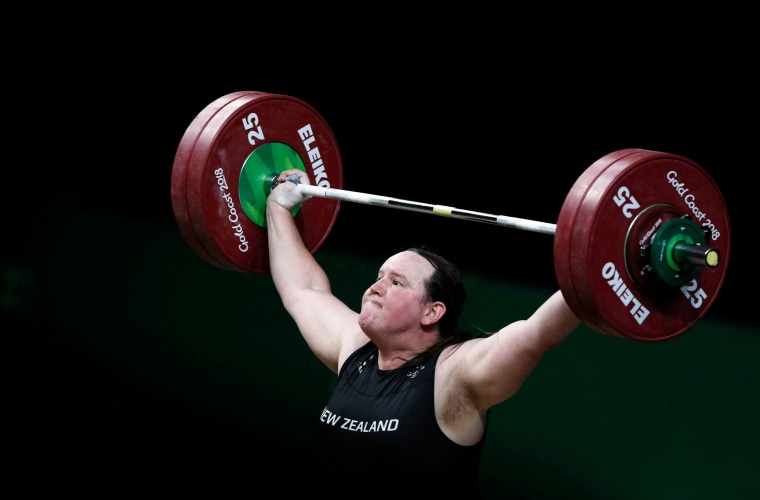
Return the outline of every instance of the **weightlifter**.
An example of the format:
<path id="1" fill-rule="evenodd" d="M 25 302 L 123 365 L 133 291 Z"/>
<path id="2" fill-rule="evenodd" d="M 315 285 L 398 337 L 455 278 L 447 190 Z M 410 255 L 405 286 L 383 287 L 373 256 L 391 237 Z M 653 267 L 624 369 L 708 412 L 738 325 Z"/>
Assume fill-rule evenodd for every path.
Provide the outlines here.
<path id="1" fill-rule="evenodd" d="M 467 296 L 457 268 L 445 258 L 425 248 L 410 248 L 389 257 L 380 267 L 376 279 L 363 294 L 360 312 L 352 309 L 332 294 L 329 278 L 305 246 L 290 211 L 308 200 L 287 177 L 296 174 L 302 184 L 310 184 L 306 173 L 296 169 L 281 172 L 265 205 L 271 274 L 278 294 L 311 350 L 338 378 L 321 415 L 317 415 L 319 452 L 305 461 L 307 467 L 295 475 L 323 482 L 309 484 L 328 497 L 375 498 L 380 494 L 390 497 L 441 494 L 457 498 L 479 498 L 478 468 L 487 430 L 489 409 L 513 396 L 547 351 L 559 346 L 580 323 L 557 290 L 528 318 L 508 324 L 495 333 L 477 336 L 458 330 L 458 319 Z"/>

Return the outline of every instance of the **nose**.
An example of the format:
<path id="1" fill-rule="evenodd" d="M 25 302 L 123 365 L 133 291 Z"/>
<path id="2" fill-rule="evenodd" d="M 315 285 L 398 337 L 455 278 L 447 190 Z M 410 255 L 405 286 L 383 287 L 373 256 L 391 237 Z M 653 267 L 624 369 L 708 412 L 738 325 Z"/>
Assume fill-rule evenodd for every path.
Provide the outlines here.
<path id="1" fill-rule="evenodd" d="M 371 294 L 375 294 L 380 295 L 384 292 L 385 288 L 384 282 L 382 279 L 376 281 L 369 287 L 369 291 Z"/>

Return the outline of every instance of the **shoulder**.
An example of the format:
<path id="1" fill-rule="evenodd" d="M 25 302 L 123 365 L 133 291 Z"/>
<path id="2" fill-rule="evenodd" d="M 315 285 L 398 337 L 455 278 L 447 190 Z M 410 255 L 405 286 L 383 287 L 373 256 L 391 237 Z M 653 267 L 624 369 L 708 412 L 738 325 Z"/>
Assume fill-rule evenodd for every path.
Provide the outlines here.
<path id="1" fill-rule="evenodd" d="M 347 361 L 358 357 L 365 356 L 370 353 L 375 352 L 378 350 L 377 346 L 362 333 L 361 335 L 349 336 L 347 340 L 342 345 L 339 360 L 339 373 Z"/>
<path id="2" fill-rule="evenodd" d="M 463 363 L 467 363 L 470 356 L 479 348 L 479 344 L 485 340 L 485 338 L 477 337 L 465 340 L 461 342 L 450 345 L 443 349 L 438 360 L 436 365 L 437 377 L 445 376 L 446 378 L 453 376 L 457 370 L 461 368 Z"/>

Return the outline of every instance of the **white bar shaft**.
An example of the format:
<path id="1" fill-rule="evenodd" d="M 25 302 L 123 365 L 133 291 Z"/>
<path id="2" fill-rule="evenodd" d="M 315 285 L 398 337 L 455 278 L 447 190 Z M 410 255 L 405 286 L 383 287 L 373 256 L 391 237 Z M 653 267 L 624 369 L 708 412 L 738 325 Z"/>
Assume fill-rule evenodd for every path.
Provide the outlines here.
<path id="1" fill-rule="evenodd" d="M 418 212 L 447 217 L 469 220 L 505 226 L 535 232 L 554 235 L 556 230 L 556 224 L 535 221 L 531 220 L 471 211 L 440 205 L 435 205 L 400 199 L 352 191 L 301 184 L 297 184 L 300 194 L 324 198 L 333 199 L 370 205 L 380 206 Z"/>

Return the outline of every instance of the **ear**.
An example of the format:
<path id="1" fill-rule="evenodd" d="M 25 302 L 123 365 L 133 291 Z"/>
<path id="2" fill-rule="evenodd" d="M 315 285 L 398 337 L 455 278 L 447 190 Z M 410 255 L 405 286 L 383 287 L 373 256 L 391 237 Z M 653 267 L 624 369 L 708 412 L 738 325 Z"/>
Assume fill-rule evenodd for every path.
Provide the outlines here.
<path id="1" fill-rule="evenodd" d="M 446 307 L 444 303 L 439 301 L 429 302 L 425 307 L 421 320 L 422 325 L 427 326 L 435 323 L 439 321 L 446 311 Z"/>

